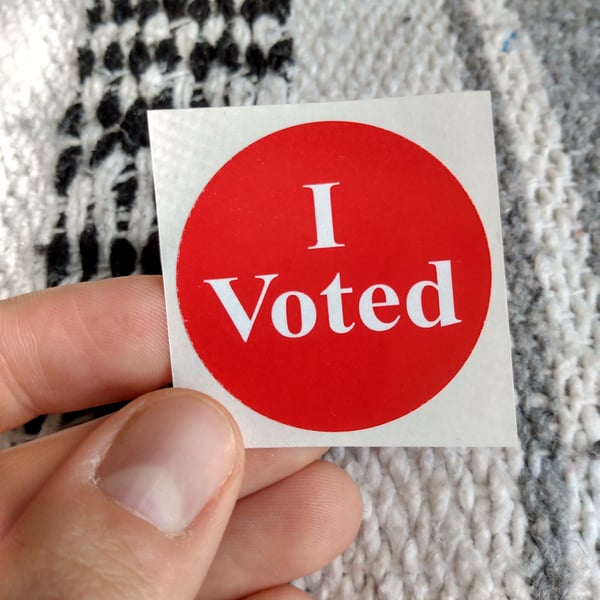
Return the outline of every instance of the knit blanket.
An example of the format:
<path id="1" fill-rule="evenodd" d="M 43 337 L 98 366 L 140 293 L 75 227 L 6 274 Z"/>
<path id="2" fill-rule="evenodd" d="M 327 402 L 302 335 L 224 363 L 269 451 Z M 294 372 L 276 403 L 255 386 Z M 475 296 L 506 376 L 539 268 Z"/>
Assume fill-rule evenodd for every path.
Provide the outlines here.
<path id="1" fill-rule="evenodd" d="M 364 504 L 363 525 L 353 545 L 329 567 L 297 583 L 318 599 L 540 598 L 600 598 L 600 416 L 599 412 L 600 330 L 598 307 L 600 284 L 600 4 L 595 0 L 197 0 L 27 0 L 0 3 L 0 298 L 44 287 L 120 275 L 161 272 L 146 123 L 146 109 L 305 102 L 407 95 L 476 89 L 491 90 L 495 114 L 495 129 L 520 444 L 519 449 L 335 448 L 328 455 L 360 483 Z M 0 437 L 0 448 L 18 443 L 85 418 L 85 414 L 43 417 Z"/>

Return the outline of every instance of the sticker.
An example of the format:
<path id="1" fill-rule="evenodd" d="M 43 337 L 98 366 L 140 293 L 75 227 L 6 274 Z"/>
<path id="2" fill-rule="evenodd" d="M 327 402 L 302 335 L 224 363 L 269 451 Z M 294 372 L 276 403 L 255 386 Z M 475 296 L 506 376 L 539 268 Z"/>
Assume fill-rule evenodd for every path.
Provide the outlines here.
<path id="1" fill-rule="evenodd" d="M 150 127 L 174 379 L 174 384 L 206 391 L 225 404 L 239 421 L 247 446 L 330 445 L 512 445 L 516 438 L 489 96 L 483 92 L 430 97 L 313 105 L 150 112 Z"/>

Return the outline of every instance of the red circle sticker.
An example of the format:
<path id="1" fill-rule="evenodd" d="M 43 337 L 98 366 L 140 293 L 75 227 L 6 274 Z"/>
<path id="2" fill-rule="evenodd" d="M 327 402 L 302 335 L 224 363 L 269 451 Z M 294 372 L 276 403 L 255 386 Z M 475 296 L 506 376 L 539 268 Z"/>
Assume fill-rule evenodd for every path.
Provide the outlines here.
<path id="1" fill-rule="evenodd" d="M 324 121 L 298 125 L 272 133 L 246 147 L 223 166 L 201 192 L 190 213 L 182 235 L 177 264 L 177 291 L 182 317 L 191 342 L 208 371 L 235 398 L 266 417 L 298 428 L 322 431 L 353 431 L 387 423 L 411 412 L 438 394 L 458 373 L 475 347 L 487 314 L 491 288 L 490 254 L 484 228 L 474 205 L 459 182 L 441 162 L 417 144 L 388 130 L 355 122 Z"/>

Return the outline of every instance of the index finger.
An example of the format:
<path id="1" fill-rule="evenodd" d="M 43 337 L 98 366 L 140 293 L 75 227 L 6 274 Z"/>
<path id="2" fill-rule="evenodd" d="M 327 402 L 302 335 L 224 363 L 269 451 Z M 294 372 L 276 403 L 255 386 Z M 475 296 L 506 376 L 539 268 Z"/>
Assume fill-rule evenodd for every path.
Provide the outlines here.
<path id="1" fill-rule="evenodd" d="M 66 286 L 26 295 L 0 302 L 0 432 L 17 426 L 40 414 L 60 413 L 132 398 L 165 385 L 171 380 L 162 279 L 156 276 L 134 276 Z"/>

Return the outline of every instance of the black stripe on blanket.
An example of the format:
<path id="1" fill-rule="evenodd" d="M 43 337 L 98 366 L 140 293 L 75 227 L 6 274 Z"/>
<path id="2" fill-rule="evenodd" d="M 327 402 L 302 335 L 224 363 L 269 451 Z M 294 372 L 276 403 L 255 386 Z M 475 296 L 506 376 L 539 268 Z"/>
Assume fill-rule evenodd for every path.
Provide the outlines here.
<path id="1" fill-rule="evenodd" d="M 46 249 L 47 286 L 56 286 L 63 282 L 132 274 L 160 272 L 155 212 L 149 168 L 146 111 L 153 108 L 179 108 L 234 104 L 251 104 L 261 100 L 266 102 L 283 101 L 292 59 L 293 45 L 285 27 L 290 11 L 290 0 L 247 0 L 237 5 L 231 0 L 138 0 L 93 0 L 87 9 L 88 36 L 78 49 L 80 90 L 59 125 L 59 138 L 62 149 L 55 170 L 55 187 L 62 201 L 52 240 Z"/>

